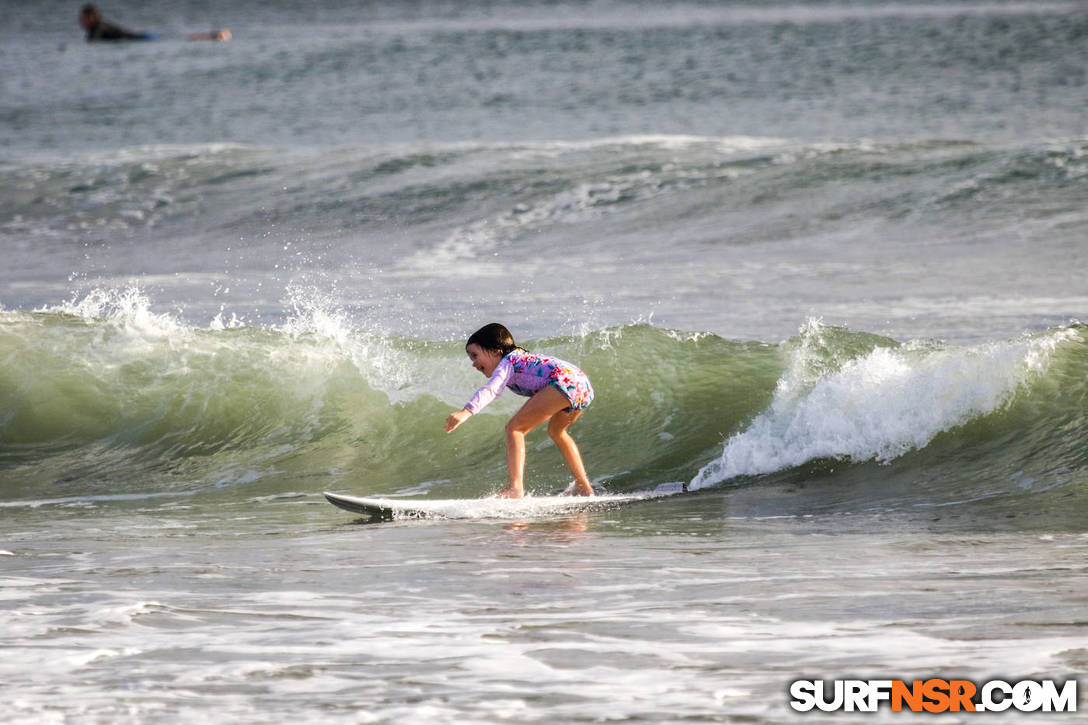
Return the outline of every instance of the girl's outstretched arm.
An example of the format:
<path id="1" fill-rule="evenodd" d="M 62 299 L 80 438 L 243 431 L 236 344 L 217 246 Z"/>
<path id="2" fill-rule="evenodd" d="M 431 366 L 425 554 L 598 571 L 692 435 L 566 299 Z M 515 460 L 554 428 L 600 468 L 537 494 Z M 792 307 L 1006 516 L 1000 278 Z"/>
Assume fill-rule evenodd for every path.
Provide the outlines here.
<path id="1" fill-rule="evenodd" d="M 479 389 L 464 407 L 471 415 L 475 414 L 501 394 L 505 388 L 506 384 L 513 374 L 513 365 L 509 358 L 504 357 L 495 368 L 487 384 Z"/>
<path id="2" fill-rule="evenodd" d="M 463 409 L 455 412 L 448 417 L 445 424 L 445 431 L 449 433 L 501 394 L 507 382 L 513 373 L 513 366 L 509 359 L 504 357 L 498 364 L 493 372 L 487 384 L 479 389 Z"/>

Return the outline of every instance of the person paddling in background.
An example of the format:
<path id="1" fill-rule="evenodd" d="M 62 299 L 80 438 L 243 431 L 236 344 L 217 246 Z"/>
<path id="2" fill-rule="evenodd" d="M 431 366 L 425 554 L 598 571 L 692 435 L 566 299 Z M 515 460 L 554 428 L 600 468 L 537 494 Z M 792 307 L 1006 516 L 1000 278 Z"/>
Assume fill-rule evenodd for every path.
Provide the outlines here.
<path id="1" fill-rule="evenodd" d="M 579 450 L 568 429 L 593 400 L 594 391 L 586 374 L 575 366 L 557 358 L 531 353 L 516 345 L 510 332 L 502 324 L 490 323 L 472 334 L 466 344 L 466 352 L 474 368 L 489 378 L 488 383 L 479 389 L 464 408 L 449 415 L 445 423 L 445 432 L 450 433 L 493 400 L 507 388 L 529 399 L 506 425 L 506 442 L 509 485 L 498 493 L 500 497 L 517 498 L 524 497 L 525 435 L 544 421 L 548 421 L 548 433 L 559 449 L 575 480 L 569 492 L 575 495 L 592 496 L 593 492 Z"/>
<path id="2" fill-rule="evenodd" d="M 81 9 L 79 17 L 79 23 L 86 33 L 87 42 L 102 41 L 151 40 L 154 36 L 148 33 L 130 31 L 103 20 L 96 6 L 92 4 L 85 4 Z"/>
<path id="3" fill-rule="evenodd" d="M 79 23 L 86 33 L 87 42 L 104 41 L 143 41 L 154 40 L 157 36 L 151 33 L 130 31 L 103 20 L 97 8 L 94 4 L 89 3 L 82 6 L 79 17 Z M 226 29 L 220 29 L 207 32 L 193 33 L 188 36 L 188 40 L 201 40 L 224 41 L 230 40 L 232 36 L 230 31 Z"/>

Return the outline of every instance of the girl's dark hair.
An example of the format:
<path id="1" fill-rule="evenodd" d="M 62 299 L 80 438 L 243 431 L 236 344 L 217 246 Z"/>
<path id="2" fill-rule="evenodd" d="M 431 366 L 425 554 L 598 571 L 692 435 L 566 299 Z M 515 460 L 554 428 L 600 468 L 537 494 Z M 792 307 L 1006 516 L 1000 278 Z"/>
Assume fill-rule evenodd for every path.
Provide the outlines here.
<path id="1" fill-rule="evenodd" d="M 508 329 L 499 323 L 491 323 L 479 329 L 468 338 L 465 346 L 475 344 L 486 350 L 498 351 L 504 356 L 518 347 Z"/>

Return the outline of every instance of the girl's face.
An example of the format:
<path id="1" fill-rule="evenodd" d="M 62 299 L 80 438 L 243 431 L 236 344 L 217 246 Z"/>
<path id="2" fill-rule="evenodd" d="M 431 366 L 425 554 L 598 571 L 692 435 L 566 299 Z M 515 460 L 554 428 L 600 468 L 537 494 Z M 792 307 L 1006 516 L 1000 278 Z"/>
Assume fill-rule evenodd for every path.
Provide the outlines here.
<path id="1" fill-rule="evenodd" d="M 474 368 L 478 370 L 486 377 L 490 377 L 501 360 L 503 356 L 498 350 L 487 350 L 476 344 L 470 344 L 466 346 L 466 352 Z"/>

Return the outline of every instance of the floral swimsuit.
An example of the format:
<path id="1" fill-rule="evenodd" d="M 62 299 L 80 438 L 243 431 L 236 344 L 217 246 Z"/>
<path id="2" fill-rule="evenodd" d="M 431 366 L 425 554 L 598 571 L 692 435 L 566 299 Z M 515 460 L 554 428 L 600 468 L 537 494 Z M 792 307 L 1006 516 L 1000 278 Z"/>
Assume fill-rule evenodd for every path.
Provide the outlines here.
<path id="1" fill-rule="evenodd" d="M 594 392 L 589 380 L 583 371 L 574 365 L 554 357 L 531 353 L 518 347 L 502 358 L 486 385 L 480 388 L 464 408 L 475 414 L 502 393 L 504 388 L 510 388 L 515 394 L 530 397 L 548 385 L 556 387 L 572 403 L 566 412 L 585 409 L 593 400 Z"/>

